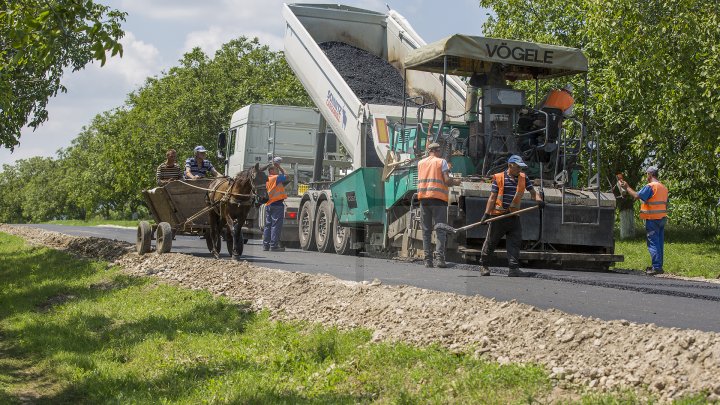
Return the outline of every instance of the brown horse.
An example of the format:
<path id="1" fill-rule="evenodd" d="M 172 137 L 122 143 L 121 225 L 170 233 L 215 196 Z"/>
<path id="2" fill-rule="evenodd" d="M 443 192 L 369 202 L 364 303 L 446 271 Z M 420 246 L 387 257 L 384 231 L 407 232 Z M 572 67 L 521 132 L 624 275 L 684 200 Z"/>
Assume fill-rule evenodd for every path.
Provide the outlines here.
<path id="1" fill-rule="evenodd" d="M 243 244 L 242 227 L 252 206 L 258 206 L 268 201 L 268 196 L 266 188 L 267 176 L 265 172 L 267 166 L 261 167 L 256 162 L 256 165 L 239 173 L 235 178 L 219 178 L 210 183 L 207 199 L 208 204 L 215 207 L 210 212 L 210 241 L 208 245 L 216 258 L 220 258 L 221 242 L 221 230 L 224 222 L 226 233 L 226 239 L 232 238 L 232 258 L 238 261 L 243 251 Z"/>

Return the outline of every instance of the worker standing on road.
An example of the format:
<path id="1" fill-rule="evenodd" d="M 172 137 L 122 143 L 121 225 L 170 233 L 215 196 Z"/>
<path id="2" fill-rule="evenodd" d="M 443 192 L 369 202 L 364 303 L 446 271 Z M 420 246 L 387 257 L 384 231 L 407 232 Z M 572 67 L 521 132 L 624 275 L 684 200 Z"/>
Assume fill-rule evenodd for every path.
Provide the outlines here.
<path id="1" fill-rule="evenodd" d="M 202 146 L 196 146 L 194 149 L 194 156 L 185 160 L 185 179 L 198 179 L 205 178 L 209 171 L 213 176 L 218 177 L 220 176 L 212 164 L 206 157 L 207 150 Z"/>
<path id="2" fill-rule="evenodd" d="M 648 249 L 651 257 L 652 266 L 646 269 L 646 274 L 651 275 L 663 274 L 664 236 L 664 230 L 667 220 L 668 189 L 657 179 L 658 175 L 658 169 L 654 165 L 646 169 L 647 183 L 638 193 L 634 190 L 623 180 L 619 180 L 619 185 L 630 195 L 636 200 L 641 200 L 640 216 L 645 222 Z"/>
<path id="3" fill-rule="evenodd" d="M 281 252 L 285 250 L 283 247 L 279 246 L 279 242 L 282 230 L 284 217 L 284 201 L 287 197 L 284 185 L 287 181 L 284 169 L 279 165 L 283 160 L 279 157 L 273 158 L 273 164 L 268 167 L 269 176 L 266 185 L 269 199 L 265 206 L 265 225 L 263 235 L 263 251 Z"/>
<path id="4" fill-rule="evenodd" d="M 522 169 L 527 167 L 520 156 L 514 155 L 508 159 L 508 167 L 506 171 L 493 175 L 492 190 L 486 206 L 485 213 L 480 221 L 484 221 L 492 217 L 510 213 L 520 209 L 522 197 L 526 189 L 530 194 L 532 199 L 536 201 L 541 208 L 545 207 L 541 195 L 536 192 Z M 490 276 L 490 271 L 488 266 L 498 243 L 504 235 L 506 238 L 506 248 L 509 266 L 508 277 L 519 277 L 525 275 L 519 268 L 519 255 L 522 242 L 522 228 L 519 216 L 515 215 L 489 223 L 487 234 L 481 253 L 480 271 L 482 276 Z"/>
<path id="5" fill-rule="evenodd" d="M 460 180 L 451 178 L 449 174 L 449 166 L 446 160 L 441 157 L 441 149 L 439 143 L 431 143 L 428 147 L 429 156 L 418 162 L 418 197 L 420 204 L 422 217 L 423 245 L 425 267 L 431 268 L 435 265 L 440 268 L 446 268 L 445 251 L 447 236 L 443 231 L 436 232 L 437 243 L 435 252 L 431 256 L 431 249 L 433 226 L 439 223 L 446 223 L 448 206 L 449 186 L 460 184 Z"/>

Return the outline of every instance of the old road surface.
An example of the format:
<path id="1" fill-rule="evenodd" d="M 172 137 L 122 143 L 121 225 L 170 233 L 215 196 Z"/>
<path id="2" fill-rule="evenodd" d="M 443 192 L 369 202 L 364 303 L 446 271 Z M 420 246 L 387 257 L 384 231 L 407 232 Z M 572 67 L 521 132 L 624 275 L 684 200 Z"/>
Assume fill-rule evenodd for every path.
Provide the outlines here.
<path id="1" fill-rule="evenodd" d="M 530 277 L 516 278 L 505 278 L 506 268 L 493 268 L 491 277 L 480 277 L 476 266 L 449 263 L 448 269 L 426 269 L 421 264 L 381 259 L 340 255 L 289 249 L 285 252 L 263 252 L 260 242 L 251 240 L 245 247 L 243 259 L 262 267 L 309 273 L 328 273 L 342 279 L 356 281 L 379 279 L 385 284 L 398 285 L 402 284 L 440 291 L 469 295 L 480 295 L 502 301 L 515 300 L 544 309 L 555 308 L 565 312 L 608 320 L 623 319 L 640 323 L 654 323 L 661 326 L 720 332 L 720 284 L 648 277 L 634 272 L 587 272 L 528 269 Z M 43 224 L 31 226 L 75 236 L 93 236 L 119 240 L 135 243 L 136 230 L 105 227 L 79 227 Z M 177 236 L 172 248 L 172 252 L 190 254 L 200 257 L 211 257 L 207 250 L 205 241 L 197 237 Z"/>

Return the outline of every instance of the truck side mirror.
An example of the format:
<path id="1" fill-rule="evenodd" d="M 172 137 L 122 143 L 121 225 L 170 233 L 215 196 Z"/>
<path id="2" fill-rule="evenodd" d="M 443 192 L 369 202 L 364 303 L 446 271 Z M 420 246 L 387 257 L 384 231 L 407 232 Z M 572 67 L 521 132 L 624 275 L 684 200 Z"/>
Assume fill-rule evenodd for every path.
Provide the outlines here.
<path id="1" fill-rule="evenodd" d="M 219 132 L 217 138 L 217 153 L 219 158 L 225 159 L 225 152 L 227 145 L 227 136 L 226 132 Z"/>

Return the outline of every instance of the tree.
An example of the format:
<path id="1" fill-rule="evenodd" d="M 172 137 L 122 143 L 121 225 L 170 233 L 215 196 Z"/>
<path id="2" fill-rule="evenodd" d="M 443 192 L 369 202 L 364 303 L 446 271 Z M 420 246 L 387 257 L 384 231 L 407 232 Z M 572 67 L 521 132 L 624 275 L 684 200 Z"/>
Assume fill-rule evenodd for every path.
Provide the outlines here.
<path id="1" fill-rule="evenodd" d="M 105 52 L 122 55 L 122 45 L 118 42 L 124 34 L 119 24 L 125 19 L 125 14 L 88 0 L 0 0 L 0 146 L 12 149 L 19 143 L 20 131 L 25 124 L 34 129 L 48 119 L 47 104 L 50 98 L 67 89 L 60 83 L 65 69 L 80 70 L 95 59 L 104 65 L 107 57 Z"/>
<path id="2" fill-rule="evenodd" d="M 720 109 L 720 29 L 720 3 L 710 0 L 672 0 L 663 2 L 624 0 L 605 2 L 586 0 L 559 2 L 547 0 L 481 0 L 480 5 L 493 8 L 497 14 L 485 23 L 484 32 L 489 36 L 558 44 L 582 49 L 588 57 L 590 65 L 588 99 L 580 98 L 601 135 L 605 173 L 623 172 L 632 185 L 638 183 L 643 176 L 642 165 L 649 163 L 660 165 L 664 178 L 670 182 L 671 197 L 691 200 L 705 207 L 711 207 L 717 200 L 716 186 L 720 169 L 720 133 L 716 130 Z M 632 200 L 620 200 L 621 218 L 632 218 Z"/>

